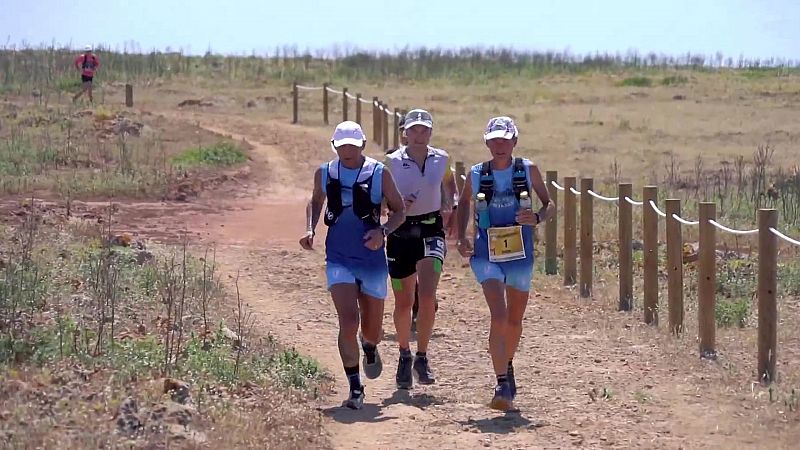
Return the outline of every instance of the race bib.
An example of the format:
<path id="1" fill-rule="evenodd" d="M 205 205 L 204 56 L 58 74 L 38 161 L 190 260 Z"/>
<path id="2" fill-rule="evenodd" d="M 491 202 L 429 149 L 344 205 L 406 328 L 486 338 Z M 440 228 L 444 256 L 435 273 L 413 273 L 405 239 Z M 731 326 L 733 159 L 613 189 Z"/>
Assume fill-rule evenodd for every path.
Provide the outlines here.
<path id="1" fill-rule="evenodd" d="M 487 230 L 488 234 L 489 258 L 490 262 L 504 262 L 522 259 L 526 257 L 521 225 L 516 226 L 500 227 L 492 227 Z"/>
<path id="2" fill-rule="evenodd" d="M 444 261 L 446 252 L 446 247 L 445 240 L 442 238 L 437 236 L 435 237 L 429 237 L 423 239 L 424 247 L 424 257 L 432 257 L 440 259 L 442 261 Z"/>

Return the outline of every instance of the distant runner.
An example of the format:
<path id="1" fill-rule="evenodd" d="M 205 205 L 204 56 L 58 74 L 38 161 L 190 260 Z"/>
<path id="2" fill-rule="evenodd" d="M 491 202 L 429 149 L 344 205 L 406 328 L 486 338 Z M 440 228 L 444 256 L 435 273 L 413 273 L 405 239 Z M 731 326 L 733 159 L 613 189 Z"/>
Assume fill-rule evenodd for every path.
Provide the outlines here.
<path id="1" fill-rule="evenodd" d="M 80 55 L 75 59 L 74 64 L 75 68 L 81 73 L 82 87 L 80 91 L 73 97 L 73 102 L 77 101 L 80 96 L 85 92 L 88 94 L 89 101 L 93 103 L 93 78 L 100 65 L 99 58 L 93 53 L 93 49 L 91 45 L 87 45 L 84 49 L 84 53 Z"/>

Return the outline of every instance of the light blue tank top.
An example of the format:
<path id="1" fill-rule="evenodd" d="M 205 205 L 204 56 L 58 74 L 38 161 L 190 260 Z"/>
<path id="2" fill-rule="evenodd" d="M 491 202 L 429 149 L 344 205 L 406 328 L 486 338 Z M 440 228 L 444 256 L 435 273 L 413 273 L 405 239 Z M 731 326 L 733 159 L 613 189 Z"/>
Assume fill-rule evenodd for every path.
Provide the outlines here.
<path id="1" fill-rule="evenodd" d="M 360 169 L 349 169 L 340 164 L 338 158 L 321 166 L 322 175 L 321 180 L 323 190 L 325 193 L 329 175 L 339 179 L 341 186 L 343 210 L 336 223 L 328 229 L 326 240 L 326 261 L 338 263 L 347 267 L 360 268 L 376 267 L 385 269 L 387 264 L 384 247 L 374 250 L 370 250 L 363 245 L 364 241 L 363 236 L 369 229 L 367 225 L 355 215 L 352 208 L 353 198 L 352 186 L 357 182 L 365 184 L 371 175 L 372 181 L 370 196 L 373 203 L 379 204 L 383 199 L 382 182 L 384 165 L 376 160 L 366 157 L 364 163 Z"/>
<path id="2" fill-rule="evenodd" d="M 519 203 L 514 193 L 512 185 L 513 162 L 508 168 L 501 170 L 492 169 L 494 180 L 494 192 L 488 208 L 491 226 L 508 226 L 514 224 L 517 211 L 519 207 Z M 475 227 L 478 231 L 475 237 L 474 246 L 474 257 L 482 259 L 489 259 L 489 254 L 487 230 Z M 525 262 L 531 263 L 533 259 L 533 226 L 523 225 L 522 230 L 526 258 L 522 260 L 511 261 L 515 263 Z M 472 166 L 470 173 L 472 187 L 473 203 L 476 195 L 479 191 L 482 163 Z M 525 170 L 530 193 L 531 181 L 529 171 Z M 529 159 L 523 159 L 526 169 L 533 164 Z"/>

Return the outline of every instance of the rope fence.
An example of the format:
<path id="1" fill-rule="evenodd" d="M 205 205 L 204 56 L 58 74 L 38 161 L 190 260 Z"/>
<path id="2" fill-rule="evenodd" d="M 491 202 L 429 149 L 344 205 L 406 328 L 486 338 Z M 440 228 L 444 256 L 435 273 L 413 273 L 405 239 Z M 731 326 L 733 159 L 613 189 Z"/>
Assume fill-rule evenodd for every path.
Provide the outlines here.
<path id="1" fill-rule="evenodd" d="M 592 288 L 589 273 L 592 269 L 591 261 L 585 261 L 585 256 L 590 254 L 593 244 L 590 233 L 581 231 L 581 240 L 577 239 L 576 210 L 580 202 L 581 228 L 586 226 L 585 217 L 591 218 L 592 198 L 619 205 L 619 311 L 633 311 L 632 207 L 649 205 L 642 210 L 642 222 L 644 262 L 644 323 L 657 325 L 659 264 L 658 259 L 658 222 L 660 218 L 666 219 L 666 241 L 667 309 L 670 331 L 677 336 L 684 332 L 684 306 L 683 251 L 682 226 L 699 226 L 698 275 L 698 335 L 700 356 L 709 359 L 716 359 L 716 323 L 715 319 L 716 289 L 716 231 L 739 235 L 758 235 L 758 241 L 758 347 L 757 364 L 760 381 L 767 382 L 775 380 L 777 340 L 777 255 L 778 239 L 795 246 L 800 246 L 800 240 L 788 236 L 777 229 L 777 211 L 773 209 L 758 209 L 759 228 L 754 229 L 734 229 L 716 222 L 716 204 L 712 202 L 699 203 L 699 220 L 689 220 L 681 215 L 679 199 L 666 199 L 666 212 L 657 206 L 657 186 L 645 186 L 643 190 L 644 201 L 633 200 L 631 184 L 619 183 L 618 196 L 614 197 L 599 194 L 586 186 L 592 186 L 592 179 L 581 179 L 581 189 L 575 189 L 577 178 L 565 176 L 563 185 L 557 183 L 557 171 L 547 171 L 547 184 L 554 202 L 558 206 L 558 192 L 563 192 L 564 244 L 563 260 L 564 282 L 565 286 L 573 286 L 580 279 L 580 297 L 590 297 Z M 545 223 L 545 274 L 554 275 L 558 272 L 556 214 Z M 577 273 L 577 255 L 581 255 L 580 273 Z"/>
<path id="2" fill-rule="evenodd" d="M 340 90 L 332 88 L 329 83 L 325 83 L 321 86 L 306 86 L 294 82 L 292 88 L 293 124 L 299 123 L 299 101 L 300 91 L 322 91 L 322 105 L 323 123 L 329 125 L 330 95 L 341 96 L 342 114 L 342 121 L 349 120 L 350 100 L 355 103 L 355 117 L 351 119 L 363 126 L 362 105 L 372 105 L 372 141 L 377 145 L 382 147 L 384 151 L 391 147 L 398 147 L 400 139 L 399 122 L 405 115 L 405 111 L 398 108 L 392 108 L 386 103 L 374 96 L 371 100 L 363 98 L 360 93 L 353 95 L 345 86 Z"/>
<path id="3" fill-rule="evenodd" d="M 557 213 L 545 222 L 545 274 L 556 275 L 559 271 L 557 240 L 559 228 L 563 234 L 562 272 L 564 286 L 579 285 L 580 298 L 592 297 L 593 271 L 593 199 L 616 203 L 618 212 L 619 287 L 619 311 L 633 311 L 633 207 L 642 207 L 642 259 L 643 322 L 658 326 L 659 292 L 658 226 L 660 219 L 666 219 L 666 245 L 667 309 L 671 334 L 680 335 L 684 332 L 683 226 L 699 227 L 699 248 L 697 253 L 698 321 L 699 354 L 702 358 L 716 359 L 716 244 L 718 231 L 738 235 L 758 235 L 758 279 L 756 295 L 758 304 L 758 342 L 757 365 L 760 382 L 769 382 L 776 380 L 777 320 L 777 260 L 779 239 L 790 245 L 800 246 L 800 240 L 788 236 L 777 229 L 778 214 L 774 208 L 757 210 L 758 228 L 743 230 L 728 227 L 716 221 L 716 204 L 712 202 L 699 203 L 699 220 L 688 220 L 681 215 L 681 200 L 667 198 L 664 211 L 658 207 L 658 186 L 643 186 L 641 201 L 633 199 L 632 184 L 619 183 L 617 196 L 605 196 L 594 191 L 592 178 L 567 177 L 559 185 L 557 171 L 546 171 L 546 185 L 557 210 L 561 208 L 563 224 L 559 227 Z M 371 103 L 374 142 L 387 151 L 391 133 L 395 148 L 399 143 L 399 122 L 405 111 L 391 108 L 377 97 L 367 100 L 359 94 L 349 94 L 347 89 L 335 90 L 326 83 L 321 86 L 304 86 L 295 82 L 292 89 L 293 101 L 293 123 L 298 123 L 298 105 L 299 91 L 322 91 L 323 121 L 328 124 L 329 94 L 342 95 L 342 120 L 347 120 L 349 100 L 356 100 L 356 122 L 362 124 L 361 105 Z M 455 161 L 457 189 L 462 190 L 466 179 L 464 162 Z M 388 121 L 394 117 L 393 127 Z M 580 224 L 577 216 L 580 207 Z"/>

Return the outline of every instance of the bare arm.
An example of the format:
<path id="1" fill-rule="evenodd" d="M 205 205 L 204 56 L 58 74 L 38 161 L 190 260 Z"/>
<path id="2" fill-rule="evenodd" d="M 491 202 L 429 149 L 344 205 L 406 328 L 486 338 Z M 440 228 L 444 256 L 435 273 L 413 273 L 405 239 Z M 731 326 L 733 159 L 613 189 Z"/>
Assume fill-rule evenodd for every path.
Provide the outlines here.
<path id="1" fill-rule="evenodd" d="M 457 220 L 457 238 L 459 242 L 465 240 L 467 227 L 471 216 L 471 204 L 472 196 L 471 177 L 467 176 L 463 189 L 460 194 L 459 201 L 459 206 L 456 210 Z"/>
<path id="2" fill-rule="evenodd" d="M 533 165 L 529 167 L 529 173 L 533 189 L 539 198 L 543 206 L 536 212 L 539 217 L 539 221 L 542 222 L 546 221 L 550 216 L 555 207 L 550 198 L 549 192 L 545 184 L 540 171 L 537 165 Z"/>
<path id="3" fill-rule="evenodd" d="M 446 160 L 447 166 L 446 173 L 442 182 L 442 210 L 451 210 L 453 206 L 454 197 L 457 191 L 457 187 L 455 178 L 456 176 L 455 172 L 450 169 L 450 160 L 449 156 Z M 446 174 L 449 173 L 449 176 Z"/>
<path id="4" fill-rule="evenodd" d="M 325 194 L 322 188 L 321 177 L 322 179 L 322 169 L 318 168 L 315 173 L 314 178 L 314 185 L 311 199 L 307 205 L 306 212 L 306 233 L 300 241 L 302 247 L 309 250 L 313 248 L 313 239 L 315 235 L 315 230 L 318 223 L 325 200 Z"/>
<path id="5" fill-rule="evenodd" d="M 383 173 L 383 194 L 387 207 L 391 213 L 384 225 L 386 229 L 387 234 L 394 232 L 397 228 L 401 226 L 405 220 L 405 207 L 403 198 L 397 187 L 391 172 L 384 168 Z"/>

